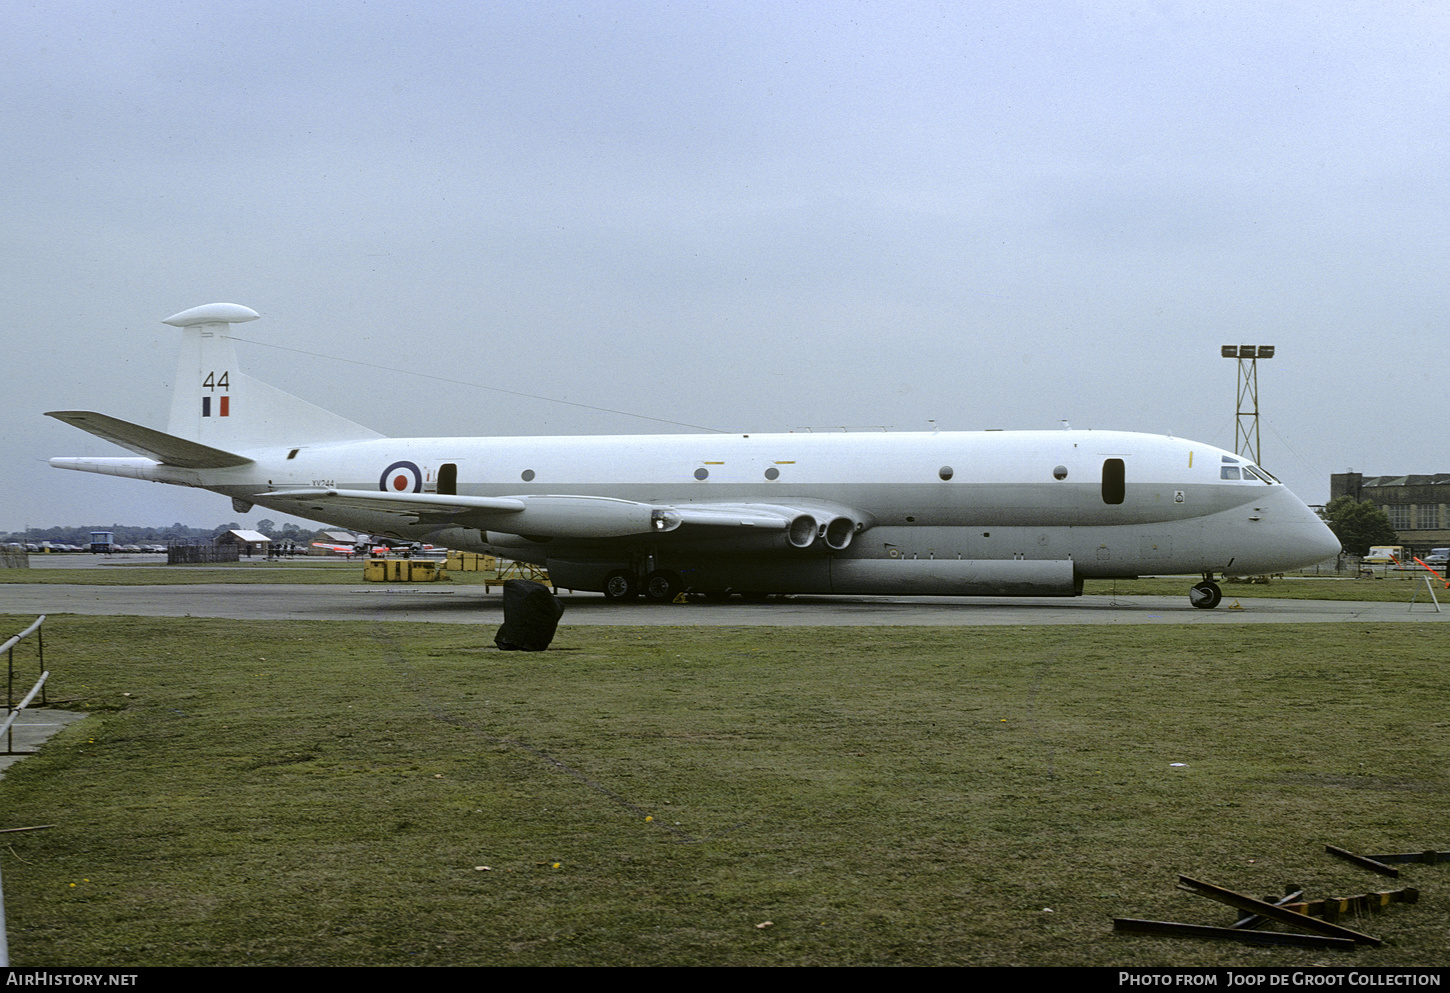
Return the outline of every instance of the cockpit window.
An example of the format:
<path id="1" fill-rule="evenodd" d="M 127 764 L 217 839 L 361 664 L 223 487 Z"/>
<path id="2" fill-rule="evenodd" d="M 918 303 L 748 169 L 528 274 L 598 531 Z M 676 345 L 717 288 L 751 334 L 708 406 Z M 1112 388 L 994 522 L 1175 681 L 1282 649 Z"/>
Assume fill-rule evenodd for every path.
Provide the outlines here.
<path id="1" fill-rule="evenodd" d="M 1257 480 L 1271 486 L 1279 482 L 1273 475 L 1259 466 L 1225 455 L 1221 457 L 1220 478 L 1224 480 L 1237 480 L 1250 481 Z"/>

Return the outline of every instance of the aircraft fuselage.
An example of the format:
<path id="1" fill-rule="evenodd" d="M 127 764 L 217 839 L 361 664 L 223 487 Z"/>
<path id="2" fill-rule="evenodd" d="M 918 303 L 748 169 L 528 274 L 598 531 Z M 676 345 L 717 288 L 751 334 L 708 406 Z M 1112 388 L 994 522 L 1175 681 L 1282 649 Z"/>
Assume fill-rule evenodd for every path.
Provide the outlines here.
<path id="1" fill-rule="evenodd" d="M 717 557 L 746 556 L 765 568 L 788 563 L 793 576 L 801 559 L 970 560 L 1070 560 L 1077 577 L 1092 578 L 1221 571 L 1245 576 L 1306 565 L 1305 544 L 1333 555 L 1317 517 L 1284 487 L 1255 478 L 1221 479 L 1224 465 L 1241 466 L 1243 460 L 1212 447 L 1169 437 L 1101 431 L 1046 431 L 913 434 L 798 434 L 390 439 L 315 446 L 253 453 L 255 464 L 228 470 L 171 470 L 191 476 L 185 482 L 277 510 L 370 532 L 536 562 L 615 562 L 618 538 L 519 537 L 506 517 L 441 528 L 442 521 L 405 525 L 392 514 L 316 502 L 314 514 L 295 498 L 268 500 L 266 492 L 308 489 L 437 493 L 441 474 L 448 492 L 477 497 L 577 495 L 670 506 L 709 503 L 858 507 L 867 526 L 844 548 L 790 546 L 777 532 L 718 535 L 662 534 L 631 543 L 634 554 L 653 554 L 660 568 L 701 551 Z M 730 562 L 731 575 L 751 565 Z"/>
<path id="2" fill-rule="evenodd" d="M 1084 579 L 1159 574 L 1204 574 L 1256 575 L 1306 566 L 1337 553 L 1339 545 L 1322 521 L 1283 485 L 1235 454 L 1193 441 L 1158 435 L 1093 430 L 896 433 L 687 434 L 589 437 L 386 438 L 240 374 L 223 322 L 249 319 L 236 305 L 209 305 L 170 319 L 188 335 L 168 434 L 77 410 L 54 415 L 151 458 L 52 460 L 59 466 L 206 488 L 246 503 L 363 531 L 546 565 L 557 586 L 633 595 L 654 575 L 663 594 L 685 589 L 713 592 L 897 593 L 1074 595 Z M 200 402 L 185 380 L 196 377 Z"/>

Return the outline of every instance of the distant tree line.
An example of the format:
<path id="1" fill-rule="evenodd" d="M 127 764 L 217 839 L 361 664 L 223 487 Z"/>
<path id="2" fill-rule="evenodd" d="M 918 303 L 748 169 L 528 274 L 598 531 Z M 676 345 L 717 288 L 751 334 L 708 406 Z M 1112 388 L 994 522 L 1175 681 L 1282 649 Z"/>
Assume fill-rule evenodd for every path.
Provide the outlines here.
<path id="1" fill-rule="evenodd" d="M 217 525 L 209 529 L 190 527 L 178 522 L 168 527 L 145 527 L 116 524 L 67 527 L 33 528 L 0 536 L 0 542 L 14 541 L 36 543 L 47 542 L 89 546 L 91 531 L 111 531 L 117 544 L 165 544 L 173 542 L 211 542 L 218 536 L 230 530 L 245 528 L 242 524 L 231 522 Z M 298 542 L 308 542 L 321 534 L 321 530 L 307 530 L 289 522 L 278 528 L 272 520 L 265 519 L 246 529 L 256 530 L 275 540 L 292 540 Z"/>
<path id="2" fill-rule="evenodd" d="M 1352 555 L 1365 556 L 1371 546 L 1399 544 L 1398 536 L 1386 513 L 1371 501 L 1358 501 L 1348 495 L 1342 495 L 1329 502 L 1320 514 L 1342 544 L 1344 551 Z"/>

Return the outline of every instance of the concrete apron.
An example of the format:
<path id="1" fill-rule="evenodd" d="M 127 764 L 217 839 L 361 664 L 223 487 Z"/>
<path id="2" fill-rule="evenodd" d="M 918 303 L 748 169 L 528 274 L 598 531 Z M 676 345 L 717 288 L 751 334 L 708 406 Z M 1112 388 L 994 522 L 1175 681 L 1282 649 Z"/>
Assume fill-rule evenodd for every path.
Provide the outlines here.
<path id="1" fill-rule="evenodd" d="M 7 745 L 18 753 L 29 753 L 40 747 L 43 742 L 67 725 L 88 715 L 84 713 L 31 707 L 21 713 L 6 735 L 0 735 L 0 753 L 7 751 Z M 8 767 L 26 756 L 22 754 L 0 754 L 0 778 Z M 8 713 L 0 710 L 0 724 Z"/>

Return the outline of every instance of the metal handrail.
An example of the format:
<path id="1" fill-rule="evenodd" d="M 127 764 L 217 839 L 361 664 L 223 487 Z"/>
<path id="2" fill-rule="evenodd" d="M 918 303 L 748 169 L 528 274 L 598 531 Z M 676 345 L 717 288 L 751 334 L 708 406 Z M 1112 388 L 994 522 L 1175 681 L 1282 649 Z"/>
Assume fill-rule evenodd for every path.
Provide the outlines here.
<path id="1" fill-rule="evenodd" d="M 42 614 L 26 629 L 0 644 L 0 653 L 7 653 L 7 709 L 13 709 L 14 673 L 14 646 L 34 632 L 37 636 L 37 651 L 40 668 L 44 671 L 44 654 L 42 626 L 46 619 L 47 615 Z"/>
<path id="2" fill-rule="evenodd" d="M 8 733 L 13 723 L 41 689 L 48 679 L 50 672 L 45 670 L 21 703 L 12 708 L 9 716 L 0 727 L 0 734 Z M 14 754 L 13 749 L 9 749 L 9 754 Z"/>
<path id="3" fill-rule="evenodd" d="M 13 649 L 14 645 L 41 627 L 45 620 L 47 615 L 41 615 L 32 624 L 23 631 L 7 640 L 3 645 L 0 645 L 0 652 L 9 651 Z"/>
<path id="4" fill-rule="evenodd" d="M 44 685 L 50 674 L 47 669 L 18 706 L 8 708 L 11 712 L 0 729 L 0 733 L 7 734 L 7 751 L 13 752 L 12 742 L 8 738 L 11 726 L 20 713 L 34 698 Z M 46 619 L 46 615 L 40 615 L 37 620 L 23 631 L 7 640 L 0 647 L 0 653 L 7 653 L 10 673 L 8 684 L 13 683 L 13 647 L 30 634 L 39 630 Z M 0 968 L 8 968 L 10 964 L 8 949 L 8 929 L 5 917 L 3 891 L 3 881 L 0 881 Z M 41 662 L 43 668 L 43 636 L 37 638 Z"/>

